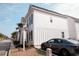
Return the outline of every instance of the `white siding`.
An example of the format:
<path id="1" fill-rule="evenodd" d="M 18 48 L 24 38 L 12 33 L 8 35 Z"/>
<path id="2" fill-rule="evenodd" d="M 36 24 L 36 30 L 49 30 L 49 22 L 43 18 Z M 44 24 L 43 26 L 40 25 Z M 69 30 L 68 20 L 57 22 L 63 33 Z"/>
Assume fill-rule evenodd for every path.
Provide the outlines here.
<path id="1" fill-rule="evenodd" d="M 64 32 L 65 34 L 65 38 L 69 38 L 68 29 L 67 20 L 63 18 L 52 15 L 47 14 L 42 12 L 34 11 L 34 45 L 39 45 L 43 42 L 47 41 L 48 39 L 55 38 L 62 38 L 61 32 Z M 52 17 L 53 22 L 51 24 L 50 20 Z"/>
<path id="2" fill-rule="evenodd" d="M 76 39 L 76 28 L 74 19 L 70 18 L 68 18 L 68 23 L 69 35 L 70 38 Z"/>
<path id="3" fill-rule="evenodd" d="M 79 23 L 75 23 L 76 25 L 76 30 L 77 38 L 79 41 Z"/>

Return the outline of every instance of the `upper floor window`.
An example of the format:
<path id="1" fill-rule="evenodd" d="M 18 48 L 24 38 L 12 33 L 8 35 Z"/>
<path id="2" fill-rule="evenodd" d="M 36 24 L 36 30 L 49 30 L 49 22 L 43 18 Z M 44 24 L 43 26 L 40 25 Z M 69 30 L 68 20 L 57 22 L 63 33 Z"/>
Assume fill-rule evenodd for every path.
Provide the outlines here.
<path id="1" fill-rule="evenodd" d="M 50 19 L 50 23 L 54 22 L 53 21 L 51 16 Z"/>
<path id="2" fill-rule="evenodd" d="M 28 26 L 32 24 L 33 24 L 33 14 L 29 17 L 28 22 Z"/>
<path id="3" fill-rule="evenodd" d="M 52 24 L 52 19 L 50 21 Z"/>

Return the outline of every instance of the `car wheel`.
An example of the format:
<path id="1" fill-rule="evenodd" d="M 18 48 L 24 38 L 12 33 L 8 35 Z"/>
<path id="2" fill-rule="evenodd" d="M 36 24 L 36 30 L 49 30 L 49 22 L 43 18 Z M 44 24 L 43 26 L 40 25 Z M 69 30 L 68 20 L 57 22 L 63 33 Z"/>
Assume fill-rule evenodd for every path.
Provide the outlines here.
<path id="1" fill-rule="evenodd" d="M 46 50 L 45 46 L 42 46 L 41 48 L 42 50 Z"/>
<path id="2" fill-rule="evenodd" d="M 70 56 L 70 54 L 66 49 L 62 49 L 59 54 L 63 56 Z"/>

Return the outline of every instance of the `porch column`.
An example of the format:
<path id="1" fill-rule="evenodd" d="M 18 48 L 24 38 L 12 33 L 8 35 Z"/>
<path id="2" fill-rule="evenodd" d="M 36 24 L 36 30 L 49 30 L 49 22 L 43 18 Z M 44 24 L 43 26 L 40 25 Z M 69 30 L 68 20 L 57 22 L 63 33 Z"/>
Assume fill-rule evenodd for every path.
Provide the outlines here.
<path id="1" fill-rule="evenodd" d="M 69 34 L 69 38 L 77 39 L 76 38 L 76 29 L 75 20 L 70 17 L 68 17 L 68 26 Z"/>
<path id="2" fill-rule="evenodd" d="M 18 23 L 19 31 L 19 36 L 20 44 L 23 44 L 23 24 L 22 23 Z"/>
<path id="3" fill-rule="evenodd" d="M 16 37 L 17 41 L 19 41 L 19 30 L 17 30 L 17 37 L 16 35 L 17 39 Z"/>
<path id="4" fill-rule="evenodd" d="M 23 51 L 25 51 L 25 44 L 26 46 L 25 42 L 27 37 L 26 38 L 26 33 L 27 33 L 24 27 L 23 32 Z"/>
<path id="5" fill-rule="evenodd" d="M 21 27 L 20 30 L 20 44 L 23 44 L 23 31 Z"/>

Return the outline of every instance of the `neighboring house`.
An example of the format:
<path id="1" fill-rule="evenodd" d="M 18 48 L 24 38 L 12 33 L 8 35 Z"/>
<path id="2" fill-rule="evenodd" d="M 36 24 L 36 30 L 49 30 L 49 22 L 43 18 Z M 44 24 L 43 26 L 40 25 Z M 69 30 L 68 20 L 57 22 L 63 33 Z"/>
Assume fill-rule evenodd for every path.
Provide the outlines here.
<path id="1" fill-rule="evenodd" d="M 40 44 L 52 38 L 68 38 L 79 39 L 79 19 L 66 15 L 61 14 L 56 12 L 45 9 L 37 6 L 31 5 L 29 8 L 28 12 L 26 16 L 24 18 L 26 22 L 24 24 L 26 25 L 27 31 L 26 36 L 25 34 L 26 38 L 26 42 L 31 44 L 35 46 L 34 47 L 38 48 L 36 47 L 40 46 Z"/>

